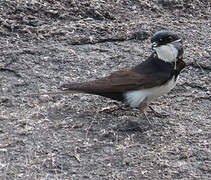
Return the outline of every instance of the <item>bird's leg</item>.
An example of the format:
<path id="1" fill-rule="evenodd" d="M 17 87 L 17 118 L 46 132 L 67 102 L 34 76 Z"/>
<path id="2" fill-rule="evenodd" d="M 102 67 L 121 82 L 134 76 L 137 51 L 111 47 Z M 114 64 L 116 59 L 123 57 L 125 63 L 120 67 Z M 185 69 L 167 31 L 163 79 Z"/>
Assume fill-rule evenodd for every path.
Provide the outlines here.
<path id="1" fill-rule="evenodd" d="M 146 97 L 144 100 L 145 101 L 142 101 L 138 108 L 139 109 L 142 114 L 143 112 L 143 114 L 145 117 L 150 126 L 152 125 L 152 123 L 147 116 L 146 113 L 145 109 L 148 107 L 148 102 Z"/>
<path id="2" fill-rule="evenodd" d="M 147 120 L 148 123 L 151 127 L 153 123 L 151 122 L 147 116 L 145 111 L 142 112 Z"/>

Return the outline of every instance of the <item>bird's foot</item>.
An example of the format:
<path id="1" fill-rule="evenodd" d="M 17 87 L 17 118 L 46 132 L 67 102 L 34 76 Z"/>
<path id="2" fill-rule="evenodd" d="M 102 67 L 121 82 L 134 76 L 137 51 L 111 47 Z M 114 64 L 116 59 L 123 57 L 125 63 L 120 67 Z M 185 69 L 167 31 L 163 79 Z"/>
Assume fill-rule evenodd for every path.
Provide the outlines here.
<path id="1" fill-rule="evenodd" d="M 146 114 L 146 112 L 144 111 L 142 112 L 148 123 L 150 127 L 153 127 L 153 123 L 154 125 L 153 121 L 150 120 Z"/>
<path id="2" fill-rule="evenodd" d="M 155 111 L 150 105 L 149 107 L 150 109 L 155 116 L 159 118 L 165 118 L 169 116 L 169 115 L 163 112 L 160 112 L 162 113 Z"/>
<path id="3" fill-rule="evenodd" d="M 106 112 L 106 113 L 115 111 L 119 109 L 120 109 L 120 107 L 115 105 L 111 106 L 104 107 L 98 112 Z"/>
<path id="4" fill-rule="evenodd" d="M 118 110 L 125 110 L 127 107 L 121 104 L 116 104 L 118 105 L 106 106 L 108 107 L 103 107 L 99 112 L 111 113 Z"/>

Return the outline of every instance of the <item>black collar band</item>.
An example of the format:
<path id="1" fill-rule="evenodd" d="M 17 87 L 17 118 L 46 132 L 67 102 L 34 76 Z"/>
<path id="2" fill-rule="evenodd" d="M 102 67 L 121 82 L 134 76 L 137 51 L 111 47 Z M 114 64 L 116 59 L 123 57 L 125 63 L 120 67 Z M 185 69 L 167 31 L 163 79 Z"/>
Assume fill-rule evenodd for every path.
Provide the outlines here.
<path id="1" fill-rule="evenodd" d="M 178 57 L 175 63 L 175 61 L 173 62 L 168 62 L 163 60 L 159 58 L 158 57 L 157 53 L 155 51 L 153 55 L 154 57 L 155 58 L 156 58 L 155 62 L 156 60 L 156 64 L 160 64 L 162 66 L 170 66 L 174 69 L 175 69 L 177 61 L 178 60 L 180 59 Z"/>

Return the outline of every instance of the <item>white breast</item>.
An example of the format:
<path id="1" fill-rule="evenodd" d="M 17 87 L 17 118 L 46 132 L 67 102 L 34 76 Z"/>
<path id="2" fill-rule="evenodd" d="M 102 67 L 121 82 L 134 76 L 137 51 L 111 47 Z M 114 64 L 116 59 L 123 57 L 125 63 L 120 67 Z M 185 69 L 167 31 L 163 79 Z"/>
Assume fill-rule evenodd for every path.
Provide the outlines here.
<path id="1" fill-rule="evenodd" d="M 174 62 L 178 54 L 178 51 L 173 44 L 170 43 L 168 44 L 157 47 L 154 47 L 154 49 L 156 52 L 158 56 L 158 58 L 163 60 L 167 62 Z"/>
<path id="2" fill-rule="evenodd" d="M 152 88 L 139 90 L 131 91 L 129 91 L 124 94 L 126 102 L 132 107 L 138 107 L 141 102 L 146 98 L 150 101 L 151 100 L 159 96 L 163 95 L 167 93 L 176 86 L 176 82 L 174 77 L 165 84 L 164 85 Z"/>

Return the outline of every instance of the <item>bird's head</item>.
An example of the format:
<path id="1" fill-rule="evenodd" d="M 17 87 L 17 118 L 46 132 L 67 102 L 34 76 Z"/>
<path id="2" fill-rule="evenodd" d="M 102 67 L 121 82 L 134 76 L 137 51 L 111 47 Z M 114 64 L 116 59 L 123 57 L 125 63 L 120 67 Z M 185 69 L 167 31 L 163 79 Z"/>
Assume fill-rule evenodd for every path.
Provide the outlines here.
<path id="1" fill-rule="evenodd" d="M 178 57 L 182 57 L 183 53 L 183 47 L 182 40 L 176 33 L 169 31 L 159 31 L 155 33 L 151 39 L 152 47 L 155 51 L 159 59 L 160 59 L 166 62 L 174 62 L 176 61 Z"/>

